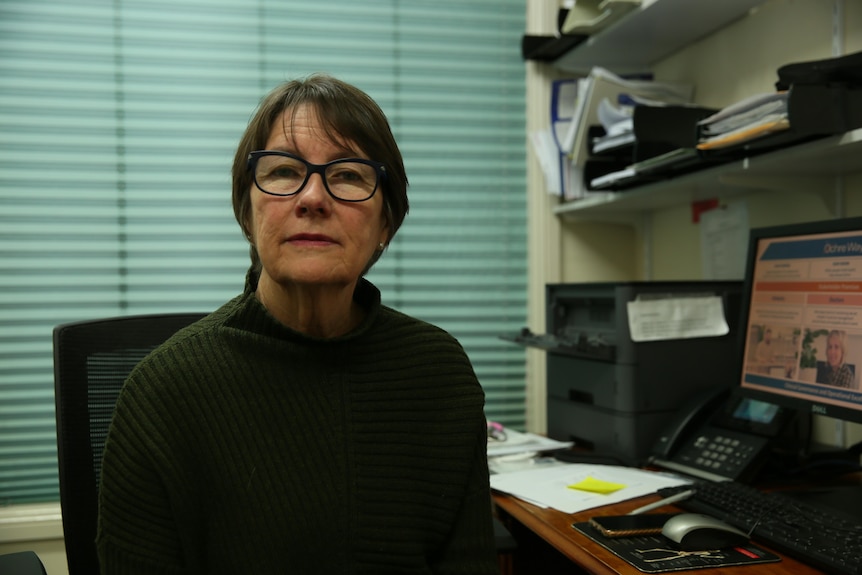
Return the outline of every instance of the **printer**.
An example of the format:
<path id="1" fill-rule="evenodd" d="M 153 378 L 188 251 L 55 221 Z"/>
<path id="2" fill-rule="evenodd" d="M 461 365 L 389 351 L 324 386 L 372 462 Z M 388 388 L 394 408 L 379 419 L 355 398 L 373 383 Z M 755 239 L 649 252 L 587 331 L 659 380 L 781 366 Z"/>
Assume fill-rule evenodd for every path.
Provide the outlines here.
<path id="1" fill-rule="evenodd" d="M 603 455 L 611 456 L 631 466 L 644 462 L 663 427 L 673 418 L 679 408 L 698 395 L 733 384 L 738 374 L 737 350 L 742 281 L 660 281 L 654 282 L 548 284 L 546 288 L 546 335 L 535 335 L 523 330 L 518 342 L 547 350 L 547 416 L 548 436 Z M 708 301 L 723 314 L 728 328 L 723 335 L 676 337 L 635 341 L 630 330 L 628 302 L 661 301 L 667 304 Z"/>

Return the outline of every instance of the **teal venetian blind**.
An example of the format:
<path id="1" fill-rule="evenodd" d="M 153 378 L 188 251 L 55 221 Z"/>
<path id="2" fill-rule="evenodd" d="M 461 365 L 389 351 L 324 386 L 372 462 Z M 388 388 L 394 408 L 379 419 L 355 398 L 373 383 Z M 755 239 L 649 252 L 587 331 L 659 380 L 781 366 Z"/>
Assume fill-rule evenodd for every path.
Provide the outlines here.
<path id="1" fill-rule="evenodd" d="M 514 332 L 526 323 L 526 256 L 524 72 L 518 49 L 525 9 L 522 0 L 393 0 L 306 2 L 282 0 L 75 0 L 4 0 L 0 5 L 0 313 L 0 503 L 57 499 L 51 332 L 58 323 L 97 317 L 167 311 L 211 311 L 242 289 L 248 253 L 231 211 L 229 172 L 234 148 L 260 96 L 280 81 L 322 70 L 356 84 L 371 94 L 386 111 L 402 149 L 410 181 L 411 212 L 389 250 L 371 273 L 387 304 L 446 328 L 463 342 L 486 392 L 488 416 L 517 427 L 524 424 L 524 352 L 498 339 L 499 333 Z"/>

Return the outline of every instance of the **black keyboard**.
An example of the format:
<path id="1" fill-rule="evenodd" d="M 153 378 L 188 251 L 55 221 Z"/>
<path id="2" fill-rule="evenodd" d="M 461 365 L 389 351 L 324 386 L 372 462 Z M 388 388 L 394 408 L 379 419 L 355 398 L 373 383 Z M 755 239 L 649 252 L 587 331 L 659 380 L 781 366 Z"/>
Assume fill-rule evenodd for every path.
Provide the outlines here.
<path id="1" fill-rule="evenodd" d="M 844 575 L 862 575 L 862 518 L 827 511 L 778 492 L 765 492 L 737 482 L 710 482 L 700 481 L 691 486 L 682 486 L 660 490 L 659 494 L 665 497 L 694 487 L 694 495 L 676 504 L 684 509 L 713 516 L 748 533 L 751 539 L 826 572 Z"/>

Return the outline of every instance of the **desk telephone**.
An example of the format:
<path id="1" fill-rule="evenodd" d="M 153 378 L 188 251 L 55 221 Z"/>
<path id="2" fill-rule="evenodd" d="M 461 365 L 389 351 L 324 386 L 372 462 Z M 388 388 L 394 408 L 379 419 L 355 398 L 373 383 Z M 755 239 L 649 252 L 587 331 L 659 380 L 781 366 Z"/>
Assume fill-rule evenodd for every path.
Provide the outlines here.
<path id="1" fill-rule="evenodd" d="M 661 467 L 710 480 L 731 480 L 746 482 L 753 478 L 765 460 L 765 456 L 776 440 L 787 432 L 796 415 L 795 411 L 766 402 L 732 394 L 730 388 L 720 388 L 699 394 L 680 410 L 679 415 L 659 436 L 653 448 L 650 463 Z"/>

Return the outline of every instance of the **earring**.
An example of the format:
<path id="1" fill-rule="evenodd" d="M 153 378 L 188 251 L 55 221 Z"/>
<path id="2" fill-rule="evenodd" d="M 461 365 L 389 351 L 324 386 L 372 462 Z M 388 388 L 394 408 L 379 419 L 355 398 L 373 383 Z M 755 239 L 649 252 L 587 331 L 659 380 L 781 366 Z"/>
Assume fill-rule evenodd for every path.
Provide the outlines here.
<path id="1" fill-rule="evenodd" d="M 385 248 L 386 247 L 384 243 L 382 243 L 382 242 L 378 244 L 378 249 L 379 251 L 383 251 Z"/>

